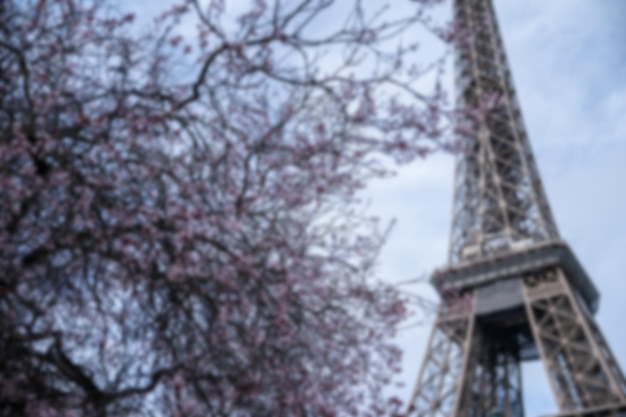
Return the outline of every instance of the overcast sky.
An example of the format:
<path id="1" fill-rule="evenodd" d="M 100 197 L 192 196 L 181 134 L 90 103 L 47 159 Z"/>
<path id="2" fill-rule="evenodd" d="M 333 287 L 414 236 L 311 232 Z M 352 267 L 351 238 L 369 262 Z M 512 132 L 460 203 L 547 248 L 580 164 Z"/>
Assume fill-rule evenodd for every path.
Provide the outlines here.
<path id="1" fill-rule="evenodd" d="M 597 320 L 622 367 L 626 367 L 626 190 L 626 79 L 626 0 L 494 0 L 499 22 L 526 124 L 545 187 L 562 237 L 569 243 L 602 294 Z M 428 274 L 446 262 L 452 198 L 453 156 L 440 154 L 418 162 L 401 170 L 396 178 L 372 184 L 365 194 L 371 201 L 371 210 L 388 219 L 395 218 L 398 222 L 380 258 L 380 275 L 386 279 L 400 281 Z M 430 323 L 403 331 L 399 339 L 404 351 L 403 388 L 397 392 L 407 401 L 413 388 L 430 330 Z M 537 416 L 557 411 L 542 365 L 537 362 L 524 365 L 526 416 Z M 132 0 L 125 4 L 142 12 L 152 12 L 153 4 Z M 424 285 L 413 289 L 435 300 L 433 291 Z M 390 0 L 395 7 L 415 7 L 407 0 Z M 242 0 L 226 0 L 227 6 L 237 7 Z M 366 4 L 379 0 L 365 0 Z"/>
<path id="2" fill-rule="evenodd" d="M 561 235 L 570 245 L 601 292 L 601 301 L 597 320 L 623 369 L 626 365 L 626 180 L 626 25 L 626 0 L 494 0 L 498 17 L 526 124 L 542 177 Z M 399 281 L 429 273 L 446 262 L 452 197 L 453 159 L 450 155 L 437 155 L 403 169 L 395 179 L 373 184 L 367 193 L 372 202 L 372 210 L 388 218 L 395 217 L 398 222 L 382 254 L 380 268 L 381 276 Z M 533 416 L 557 412 L 543 367 L 539 362 L 523 365 L 526 415 Z M 404 351 L 404 388 L 399 391 L 406 400 L 410 396 L 422 358 L 430 329 L 429 324 L 404 331 L 399 339 Z M 431 291 L 423 287 L 423 294 L 432 295 Z"/>

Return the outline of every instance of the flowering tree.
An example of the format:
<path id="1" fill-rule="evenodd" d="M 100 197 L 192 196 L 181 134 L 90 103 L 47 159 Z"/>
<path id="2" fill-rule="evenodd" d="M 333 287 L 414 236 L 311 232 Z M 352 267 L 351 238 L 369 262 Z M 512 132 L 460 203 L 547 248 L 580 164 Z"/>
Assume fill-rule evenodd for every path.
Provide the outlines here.
<path id="1" fill-rule="evenodd" d="M 379 155 L 407 161 L 440 145 L 440 91 L 424 96 L 414 89 L 414 81 L 435 67 L 414 67 L 415 44 L 390 48 L 389 44 L 415 25 L 430 26 L 425 10 L 433 1 L 407 3 L 405 16 L 385 21 L 381 13 L 370 14 L 356 1 L 337 26 L 337 14 L 349 4 L 332 0 L 252 1 L 237 19 L 231 19 L 222 1 L 188 1 L 163 13 L 145 34 L 134 27 L 133 16 L 120 13 L 102 0 L 7 0 L 0 3 L 0 353 L 0 414 L 8 416 L 316 416 L 392 414 L 397 407 L 380 393 L 397 364 L 398 350 L 388 343 L 396 325 L 405 315 L 404 299 L 392 288 L 373 280 L 372 264 L 383 237 L 373 220 L 359 214 L 354 195 L 367 179 L 385 174 Z"/>

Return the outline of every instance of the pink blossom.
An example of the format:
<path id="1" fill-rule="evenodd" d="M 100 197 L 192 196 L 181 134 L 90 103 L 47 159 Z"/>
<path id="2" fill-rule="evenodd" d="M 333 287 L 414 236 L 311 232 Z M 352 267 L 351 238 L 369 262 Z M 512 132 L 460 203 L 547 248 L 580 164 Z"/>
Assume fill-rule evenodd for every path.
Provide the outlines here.
<path id="1" fill-rule="evenodd" d="M 233 26 L 223 1 L 213 0 L 197 11 L 187 0 L 164 11 L 146 36 L 134 29 L 134 15 L 116 12 L 107 1 L 8 1 L 9 16 L 0 47 L 3 54 L 0 112 L 12 121 L 0 146 L 0 318 L 0 339 L 20 341 L 3 349 L 3 358 L 16 372 L 0 375 L 0 414 L 8 414 L 5 398 L 28 405 L 26 415 L 41 416 L 158 414 L 167 415 L 300 416 L 303 410 L 319 416 L 393 414 L 399 405 L 385 401 L 384 387 L 398 367 L 399 357 L 390 338 L 407 313 L 404 297 L 393 288 L 376 283 L 373 267 L 385 233 L 362 212 L 355 194 L 370 179 L 391 174 L 380 162 L 389 156 L 406 163 L 439 148 L 446 138 L 444 96 L 436 87 L 430 96 L 413 89 L 418 75 L 393 65 L 414 58 L 408 46 L 382 58 L 378 49 L 394 35 L 426 22 L 424 13 L 380 23 L 341 19 L 347 26 L 310 40 L 292 24 L 324 15 L 323 1 L 295 11 L 282 2 L 254 1 Z M 378 69 L 371 71 L 351 58 L 355 49 Z M 198 49 L 184 32 L 186 24 L 196 25 Z M 335 49 L 345 60 L 326 59 L 327 48 Z M 497 97 L 486 97 L 484 107 L 498 106 Z M 449 291 L 461 306 L 473 302 Z M 181 54 L 188 54 L 181 77 Z"/>

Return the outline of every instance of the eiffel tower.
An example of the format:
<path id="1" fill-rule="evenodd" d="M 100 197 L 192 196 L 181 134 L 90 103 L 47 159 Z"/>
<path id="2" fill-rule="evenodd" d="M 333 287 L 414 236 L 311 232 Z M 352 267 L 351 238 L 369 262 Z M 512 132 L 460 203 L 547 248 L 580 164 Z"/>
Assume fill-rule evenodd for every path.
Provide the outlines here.
<path id="1" fill-rule="evenodd" d="M 473 117 L 465 117 L 458 127 L 465 132 L 464 149 L 457 161 L 448 266 L 433 273 L 432 282 L 442 298 L 412 400 L 409 415 L 424 417 L 520 417 L 524 416 L 520 365 L 522 361 L 542 360 L 561 416 L 626 416 L 626 380 L 593 317 L 598 307 L 599 293 L 570 248 L 560 237 L 547 200 L 521 115 L 491 0 L 454 0 L 454 18 L 462 39 L 455 51 L 457 107 Z"/>

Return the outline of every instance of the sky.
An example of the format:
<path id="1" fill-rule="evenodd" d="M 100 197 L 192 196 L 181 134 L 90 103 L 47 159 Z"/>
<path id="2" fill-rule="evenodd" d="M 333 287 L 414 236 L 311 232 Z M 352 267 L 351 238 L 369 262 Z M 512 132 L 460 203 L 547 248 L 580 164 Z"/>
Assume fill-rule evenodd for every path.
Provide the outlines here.
<path id="1" fill-rule="evenodd" d="M 596 319 L 622 368 L 626 369 L 626 159 L 626 27 L 626 1 L 622 0 L 493 0 L 527 129 L 547 194 L 562 238 L 567 241 L 601 293 L 600 306 Z M 453 156 L 441 153 L 415 163 L 400 170 L 394 179 L 373 183 L 365 193 L 371 203 L 371 210 L 385 218 L 395 218 L 397 223 L 380 258 L 380 275 L 395 282 L 424 276 L 446 263 L 451 215 L 453 172 Z M 402 380 L 405 385 L 396 392 L 407 401 L 413 389 L 432 323 L 409 327 L 401 332 L 398 341 L 404 352 Z M 557 413 L 542 363 L 534 362 L 523 365 L 523 376 L 526 416 L 534 416 Z M 422 296 L 436 299 L 433 291 L 424 284 L 409 288 Z"/>
<path id="2" fill-rule="evenodd" d="M 601 293 L 600 306 L 596 319 L 622 368 L 626 369 L 626 196 L 626 72 L 626 0 L 493 0 L 527 129 L 547 194 L 562 238 L 567 241 Z M 389 281 L 398 282 L 426 276 L 446 263 L 452 207 L 453 155 L 440 153 L 402 168 L 395 178 L 372 183 L 363 195 L 370 203 L 370 212 L 397 221 L 379 260 L 379 275 Z M 407 402 L 413 389 L 431 328 L 431 323 L 410 325 L 399 334 L 398 341 L 404 352 L 402 379 L 404 386 L 393 390 Z M 542 364 L 535 362 L 523 365 L 523 375 L 526 416 L 534 416 L 557 413 L 557 409 Z M 436 301 L 436 295 L 425 283 L 406 289 Z M 129 0 L 126 6 L 151 14 L 153 4 Z M 390 0 L 395 7 L 412 7 L 408 0 Z M 227 7 L 237 7 L 246 0 L 226 0 Z"/>

